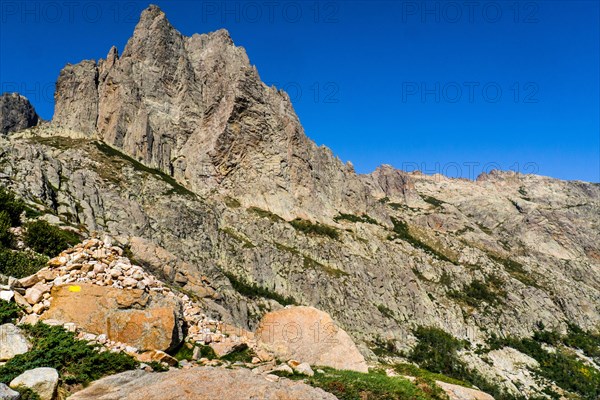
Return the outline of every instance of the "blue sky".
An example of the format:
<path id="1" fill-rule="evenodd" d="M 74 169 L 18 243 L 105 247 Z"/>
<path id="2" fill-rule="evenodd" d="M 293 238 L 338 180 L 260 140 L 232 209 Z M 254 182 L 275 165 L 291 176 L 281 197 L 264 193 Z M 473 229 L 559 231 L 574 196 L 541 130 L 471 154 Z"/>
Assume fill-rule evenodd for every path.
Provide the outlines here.
<path id="1" fill-rule="evenodd" d="M 156 1 L 174 26 L 186 35 L 227 28 L 237 45 L 244 46 L 264 81 L 287 90 L 309 137 L 318 143 L 327 145 L 344 161 L 351 160 L 358 172 L 371 172 L 378 164 L 389 163 L 398 168 L 473 178 L 482 171 L 498 168 L 570 179 L 600 182 L 599 26 L 600 10 L 598 1 L 328 1 Z M 113 43 L 122 51 L 141 12 L 149 3 L 137 1 L 0 1 L 0 91 L 18 91 L 28 96 L 43 118 L 52 118 L 54 84 L 61 68 L 67 63 L 104 57 Z"/>

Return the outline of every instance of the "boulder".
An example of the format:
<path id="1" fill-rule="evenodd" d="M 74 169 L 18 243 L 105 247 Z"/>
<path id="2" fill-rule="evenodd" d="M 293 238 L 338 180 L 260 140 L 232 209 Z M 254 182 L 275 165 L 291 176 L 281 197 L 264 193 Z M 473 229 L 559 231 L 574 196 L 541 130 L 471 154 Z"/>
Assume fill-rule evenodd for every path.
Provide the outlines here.
<path id="1" fill-rule="evenodd" d="M 143 363 L 149 363 L 153 361 L 159 362 L 163 362 L 171 366 L 176 366 L 179 364 L 177 359 L 162 351 L 158 350 L 151 350 L 135 356 L 137 360 Z"/>
<path id="2" fill-rule="evenodd" d="M 6 385 L 2 383 L 0 383 L 0 400 L 16 400 L 20 398 L 20 394 L 17 392 L 11 389 Z"/>
<path id="3" fill-rule="evenodd" d="M 9 323 L 0 326 L 0 361 L 6 361 L 19 354 L 25 353 L 31 349 L 31 345 L 27 339 L 15 325 Z"/>
<path id="4" fill-rule="evenodd" d="M 281 379 L 276 382 L 270 382 L 262 376 L 256 375 L 247 369 L 233 369 L 202 367 L 196 367 L 185 370 L 172 370 L 162 373 L 149 373 L 140 370 L 130 371 L 104 378 L 93 383 L 87 388 L 71 396 L 69 400 L 233 400 L 248 400 L 252 399 L 271 400 L 336 400 L 336 397 L 320 389 L 314 388 L 304 383 L 285 379 Z"/>
<path id="5" fill-rule="evenodd" d="M 24 386 L 30 388 L 40 396 L 41 400 L 52 400 L 58 384 L 59 376 L 56 369 L 43 367 L 30 370 L 27 371 L 13 379 L 10 383 L 10 388 L 15 388 L 19 386 Z"/>
<path id="6" fill-rule="evenodd" d="M 439 387 L 443 389 L 450 399 L 451 400 L 495 400 L 492 396 L 488 394 L 478 390 L 468 388 L 461 386 L 439 381 L 436 381 L 436 383 Z"/>
<path id="7" fill-rule="evenodd" d="M 327 313 L 312 307 L 299 306 L 287 308 L 265 314 L 258 327 L 255 335 L 260 345 L 273 352 L 275 357 L 283 359 L 297 359 L 312 365 L 327 366 L 338 369 L 352 370 L 360 372 L 368 372 L 368 367 L 364 358 L 348 334 L 335 323 Z"/>
<path id="8" fill-rule="evenodd" d="M 49 310 L 41 316 L 42 320 L 52 319 L 67 322 L 72 322 L 85 331 L 94 334 L 106 334 L 108 339 L 128 344 L 141 350 L 157 350 L 168 351 L 177 347 L 183 339 L 183 316 L 181 303 L 176 297 L 135 289 L 125 290 L 89 284 L 54 286 L 51 293 L 52 299 Z"/>
<path id="9" fill-rule="evenodd" d="M 14 292 L 10 290 L 0 290 L 0 300 L 6 301 L 9 302 L 13 299 L 14 295 Z"/>

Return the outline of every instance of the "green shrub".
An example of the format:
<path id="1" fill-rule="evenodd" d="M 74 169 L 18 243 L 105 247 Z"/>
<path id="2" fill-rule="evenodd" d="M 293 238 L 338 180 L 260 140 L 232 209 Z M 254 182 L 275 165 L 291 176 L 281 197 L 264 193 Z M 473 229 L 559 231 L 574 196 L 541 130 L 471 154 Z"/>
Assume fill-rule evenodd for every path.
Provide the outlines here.
<path id="1" fill-rule="evenodd" d="M 369 223 L 372 224 L 377 225 L 378 223 L 377 221 L 366 214 L 362 214 L 362 216 L 359 216 L 351 214 L 340 213 L 340 214 L 334 217 L 334 221 L 337 222 L 344 220 L 356 223 L 357 222 Z"/>
<path id="2" fill-rule="evenodd" d="M 525 397 L 509 394 L 506 390 L 495 384 L 488 381 L 475 370 L 470 369 L 458 356 L 458 351 L 466 347 L 469 343 L 457 339 L 440 329 L 429 327 L 419 327 L 414 333 L 419 342 L 409 355 L 409 359 L 418 363 L 420 367 L 434 373 L 442 374 L 454 379 L 470 383 L 485 392 L 490 394 L 497 400 L 518 400 L 525 399 Z"/>
<path id="3" fill-rule="evenodd" d="M 313 223 L 310 221 L 298 218 L 289 222 L 297 230 L 302 232 L 306 234 L 311 234 L 330 237 L 332 239 L 337 240 L 339 237 L 339 232 L 334 228 L 330 226 L 318 223 Z"/>
<path id="4" fill-rule="evenodd" d="M 200 349 L 200 358 L 206 358 L 210 360 L 217 359 L 218 357 L 212 347 L 207 345 L 197 345 Z"/>
<path id="5" fill-rule="evenodd" d="M 447 294 L 451 297 L 472 307 L 479 308 L 484 301 L 492 305 L 500 303 L 505 293 L 493 283 L 488 283 L 478 280 L 474 280 L 460 291 L 451 291 Z"/>
<path id="6" fill-rule="evenodd" d="M 35 251 L 50 257 L 54 257 L 64 250 L 78 243 L 82 239 L 77 235 L 70 231 L 63 230 L 43 220 L 37 220 L 27 224 L 24 238 L 25 244 Z"/>
<path id="7" fill-rule="evenodd" d="M 321 388 L 334 395 L 341 400 L 403 400 L 407 399 L 416 400 L 435 400 L 448 399 L 441 390 L 432 382 L 419 378 L 414 383 L 402 377 L 388 377 L 384 371 L 377 370 L 366 373 L 344 370 L 337 370 L 330 368 L 322 368 L 324 373 L 316 372 L 314 376 L 308 377 L 299 374 L 289 375 L 290 380 L 304 380 L 312 386 Z"/>
<path id="8" fill-rule="evenodd" d="M 444 374 L 450 376 L 455 375 L 465 369 L 465 365 L 458 359 L 457 352 L 465 347 L 465 342 L 459 340 L 442 330 L 434 327 L 419 327 L 413 332 L 419 341 L 409 355 L 410 359 L 431 372 Z"/>
<path id="9" fill-rule="evenodd" d="M 7 247 L 14 247 L 15 242 L 15 238 L 13 234 L 8 230 L 12 227 L 12 223 L 9 215 L 7 211 L 3 210 L 0 213 L 0 246 Z"/>
<path id="10" fill-rule="evenodd" d="M 22 278 L 34 274 L 42 268 L 46 266 L 48 259 L 44 256 L 22 251 L 16 251 L 0 248 L 0 273 L 17 278 Z"/>
<path id="11" fill-rule="evenodd" d="M 388 236 L 388 240 L 400 239 L 410 243 L 413 247 L 421 249 L 435 257 L 441 260 L 456 264 L 456 262 L 452 260 L 445 255 L 430 246 L 411 234 L 409 227 L 407 223 L 401 220 L 391 217 L 391 220 L 394 226 L 393 229 L 394 234 Z"/>
<path id="12" fill-rule="evenodd" d="M 41 400 L 40 396 L 35 392 L 31 389 L 25 386 L 19 386 L 14 389 L 20 394 L 19 400 Z"/>
<path id="13" fill-rule="evenodd" d="M 10 218 L 11 222 L 11 226 L 20 226 L 21 222 L 20 217 L 25 209 L 25 205 L 21 200 L 16 198 L 14 194 L 10 192 L 6 189 L 0 186 L 0 211 L 6 211 Z"/>
<path id="14" fill-rule="evenodd" d="M 108 351 L 100 353 L 86 342 L 75 339 L 74 333 L 69 332 L 58 326 L 49 326 L 41 322 L 33 326 L 25 325 L 20 328 L 29 336 L 33 346 L 29 352 L 18 355 L 8 361 L 5 365 L 0 367 L 0 382 L 8 383 L 14 378 L 27 370 L 42 367 L 48 367 L 57 369 L 63 381 L 68 384 L 82 383 L 84 384 L 110 374 L 118 373 L 127 370 L 135 369 L 139 363 L 129 356 L 122 353 L 113 353 Z"/>
<path id="15" fill-rule="evenodd" d="M 233 363 L 237 362 L 250 363 L 256 355 L 253 350 L 244 345 L 244 346 L 237 349 L 237 350 L 223 356 L 220 360 L 228 361 Z"/>
<path id="16" fill-rule="evenodd" d="M 169 370 L 169 367 L 164 365 L 161 363 L 157 361 L 152 361 L 148 363 L 147 363 L 152 369 L 155 372 L 165 372 Z"/>
<path id="17" fill-rule="evenodd" d="M 502 338 L 492 335 L 488 343 L 493 350 L 507 346 L 514 348 L 538 361 L 540 367 L 534 372 L 554 382 L 563 389 L 577 394 L 586 399 L 597 399 L 600 394 L 600 371 L 585 363 L 564 346 L 582 347 L 587 350 L 581 349 L 592 357 L 598 350 L 598 336 L 586 332 L 575 326 L 571 325 L 567 336 L 562 336 L 552 332 L 542 331 L 536 332 L 532 338 L 523 338 L 519 339 L 514 337 Z M 543 348 L 542 343 L 551 344 L 556 347 L 556 352 L 550 352 Z"/>
<path id="18" fill-rule="evenodd" d="M 5 301 L 0 299 L 0 325 L 7 323 L 11 323 L 15 321 L 22 313 L 21 309 L 14 303 Z"/>
<path id="19" fill-rule="evenodd" d="M 263 218 L 267 218 L 276 223 L 277 222 L 281 222 L 285 220 L 278 215 L 266 210 L 256 207 L 251 207 L 247 209 L 247 210 L 254 213 L 259 216 Z"/>
<path id="20" fill-rule="evenodd" d="M 266 288 L 257 285 L 253 283 L 249 283 L 244 280 L 239 278 L 232 274 L 228 273 L 224 273 L 231 283 L 232 287 L 239 293 L 247 297 L 254 298 L 259 297 L 271 299 L 276 301 L 282 305 L 293 305 L 297 304 L 296 300 L 291 297 L 285 297 Z"/>

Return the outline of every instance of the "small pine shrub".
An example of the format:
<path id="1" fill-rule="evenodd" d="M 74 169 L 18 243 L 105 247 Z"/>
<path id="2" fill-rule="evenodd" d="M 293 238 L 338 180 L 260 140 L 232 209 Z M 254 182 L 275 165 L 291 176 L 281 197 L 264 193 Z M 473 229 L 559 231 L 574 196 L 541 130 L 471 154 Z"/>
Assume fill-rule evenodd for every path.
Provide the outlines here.
<path id="1" fill-rule="evenodd" d="M 68 384 L 87 383 L 107 375 L 113 374 L 136 368 L 139 363 L 129 356 L 123 353 L 99 352 L 86 342 L 75 339 L 74 333 L 65 330 L 59 326 L 49 326 L 41 322 L 33 326 L 24 324 L 21 328 L 30 339 L 33 345 L 29 352 L 15 356 L 4 365 L 0 367 L 0 382 L 7 384 L 17 376 L 30 369 L 41 367 L 48 367 L 57 369 L 63 381 Z"/>
<path id="2" fill-rule="evenodd" d="M 15 303 L 2 300 L 0 300 L 0 325 L 7 323 L 11 323 L 15 321 L 22 314 L 21 310 Z"/>
<path id="3" fill-rule="evenodd" d="M 17 278 L 22 278 L 33 274 L 37 272 L 46 265 L 48 260 L 47 257 L 31 253 L 30 252 L 16 251 L 0 248 L 0 273 L 9 276 Z"/>
<path id="4" fill-rule="evenodd" d="M 9 248 L 14 246 L 15 241 L 15 237 L 9 230 L 12 226 L 12 222 L 10 216 L 7 211 L 3 210 L 0 213 L 0 246 Z"/>
<path id="5" fill-rule="evenodd" d="M 25 244 L 35 251 L 50 257 L 54 257 L 64 250 L 78 243 L 81 239 L 79 236 L 72 232 L 64 230 L 54 226 L 43 220 L 38 220 L 27 224 L 24 238 Z"/>
<path id="6" fill-rule="evenodd" d="M 8 215 L 11 222 L 11 226 L 20 226 L 21 222 L 20 218 L 25 209 L 25 205 L 21 200 L 16 198 L 14 194 L 10 192 L 6 189 L 0 186 L 0 211 L 5 211 Z"/>
<path id="7" fill-rule="evenodd" d="M 19 400 L 41 400 L 41 397 L 35 392 L 31 389 L 25 386 L 19 386 L 14 389 L 20 394 Z"/>
<path id="8" fill-rule="evenodd" d="M 317 223 L 313 223 L 310 221 L 298 218 L 289 222 L 297 230 L 306 234 L 311 234 L 330 237 L 332 239 L 337 240 L 339 237 L 339 232 L 334 228 L 330 226 L 322 224 Z"/>

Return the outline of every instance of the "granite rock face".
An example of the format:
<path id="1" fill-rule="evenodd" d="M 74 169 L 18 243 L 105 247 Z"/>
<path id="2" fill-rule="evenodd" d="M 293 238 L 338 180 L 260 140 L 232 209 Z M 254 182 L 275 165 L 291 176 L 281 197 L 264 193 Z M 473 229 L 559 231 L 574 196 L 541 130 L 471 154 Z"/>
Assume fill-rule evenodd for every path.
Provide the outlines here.
<path id="1" fill-rule="evenodd" d="M 202 367 L 183 370 L 173 370 L 163 373 L 148 373 L 141 371 L 131 371 L 108 377 L 92 383 L 89 387 L 71 396 L 72 400 L 171 400 L 210 400 L 214 399 L 231 400 L 249 400 L 253 399 L 276 400 L 335 400 L 336 397 L 320 389 L 314 388 L 304 383 L 292 381 L 287 379 L 274 382 L 269 381 L 262 376 L 255 375 L 249 369 L 231 369 Z"/>
<path id="2" fill-rule="evenodd" d="M 172 27 L 161 10 L 151 5 L 143 14 L 121 56 L 113 46 L 106 58 L 98 62 L 88 61 L 65 67 L 58 79 L 56 94 L 56 112 L 53 122 L 58 126 L 97 137 L 147 165 L 169 174 L 195 192 L 205 194 L 217 188 L 226 189 L 247 206 L 254 205 L 274 212 L 286 218 L 303 215 L 318 219 L 335 208 L 364 212 L 365 190 L 349 165 L 345 166 L 325 147 L 318 148 L 304 133 L 287 94 L 262 83 L 255 67 L 251 65 L 244 49 L 236 46 L 226 30 L 185 37 Z M 245 190 L 246 183 L 251 183 L 253 190 Z"/>
<path id="3" fill-rule="evenodd" d="M 32 127 L 37 125 L 40 120 L 34 108 L 27 98 L 16 93 L 5 93 L 0 96 L 0 134 L 5 135 L 5 134 L 15 132 Z"/>

